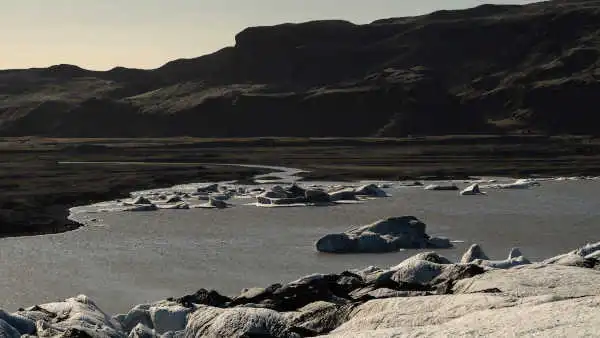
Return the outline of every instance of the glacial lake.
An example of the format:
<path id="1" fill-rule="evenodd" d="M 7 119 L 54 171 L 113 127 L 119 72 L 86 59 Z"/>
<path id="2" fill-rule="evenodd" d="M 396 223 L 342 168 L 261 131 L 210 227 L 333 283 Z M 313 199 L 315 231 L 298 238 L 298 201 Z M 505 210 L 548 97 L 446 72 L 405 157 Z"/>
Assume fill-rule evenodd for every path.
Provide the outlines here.
<path id="1" fill-rule="evenodd" d="M 562 181 L 543 181 L 537 188 L 508 190 L 486 189 L 487 196 L 459 196 L 458 191 L 427 191 L 420 187 L 403 187 L 395 183 L 386 189 L 390 197 L 365 201 L 359 204 L 348 204 L 324 207 L 264 208 L 248 205 L 250 199 L 233 199 L 234 207 L 222 210 L 202 209 L 129 212 L 79 213 L 73 216 L 89 225 L 76 231 L 55 235 L 0 239 L 0 307 L 8 311 L 82 294 L 90 295 L 102 309 L 111 313 L 125 312 L 134 305 L 192 293 L 201 288 L 215 289 L 224 294 L 234 295 L 244 288 L 291 281 L 308 274 L 336 272 L 373 265 L 386 267 L 394 265 L 419 251 L 410 250 L 386 254 L 355 254 L 337 255 L 316 253 L 314 244 L 321 236 L 392 216 L 414 215 L 427 224 L 427 233 L 457 241 L 453 249 L 437 251 L 455 261 L 472 243 L 479 243 L 491 259 L 505 259 L 511 247 L 519 247 L 529 260 L 541 260 L 576 248 L 586 243 L 599 241 L 600 215 L 600 180 L 567 180 Z M 459 182 L 459 187 L 466 187 L 469 183 Z"/>

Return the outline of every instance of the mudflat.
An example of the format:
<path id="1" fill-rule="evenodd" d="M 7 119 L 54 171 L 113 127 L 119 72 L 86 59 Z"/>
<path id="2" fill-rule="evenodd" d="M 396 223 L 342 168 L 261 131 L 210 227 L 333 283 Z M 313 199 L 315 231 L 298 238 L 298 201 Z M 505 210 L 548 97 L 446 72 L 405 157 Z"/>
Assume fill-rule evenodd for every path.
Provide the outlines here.
<path id="1" fill-rule="evenodd" d="M 156 139 L 65 139 L 30 137 L 0 139 L 0 190 L 0 237 L 63 232 L 77 228 L 80 224 L 67 220 L 68 208 L 100 201 L 126 197 L 131 191 L 169 186 L 174 184 L 206 181 L 247 180 L 266 171 L 262 169 L 239 167 L 232 164 L 255 164 L 288 166 L 309 170 L 302 176 L 312 180 L 329 180 L 384 179 L 389 180 L 463 178 L 480 175 L 488 175 L 522 177 L 552 175 L 598 175 L 600 171 L 600 141 L 590 137 L 578 136 L 551 137 L 532 135 L 454 135 L 431 137 L 392 138 L 241 138 L 219 139 L 180 138 Z M 97 163 L 63 164 L 64 161 Z"/>

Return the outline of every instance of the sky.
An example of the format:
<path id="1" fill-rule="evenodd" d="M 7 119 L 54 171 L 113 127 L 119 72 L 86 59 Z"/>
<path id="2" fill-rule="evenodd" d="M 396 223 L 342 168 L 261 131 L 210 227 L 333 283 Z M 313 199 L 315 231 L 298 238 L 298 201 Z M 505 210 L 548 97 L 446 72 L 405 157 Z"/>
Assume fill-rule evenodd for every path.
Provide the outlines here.
<path id="1" fill-rule="evenodd" d="M 323 19 L 343 19 L 360 24 L 383 18 L 419 15 L 442 9 L 466 8 L 488 3 L 522 4 L 534 1 L 519 0 L 329 0 L 0 0 L 0 69 L 43 67 L 58 64 L 75 64 L 88 69 L 107 70 L 117 66 L 146 69 L 159 67 L 170 60 L 195 57 L 213 52 L 234 44 L 234 35 L 248 26 L 267 25 Z"/>

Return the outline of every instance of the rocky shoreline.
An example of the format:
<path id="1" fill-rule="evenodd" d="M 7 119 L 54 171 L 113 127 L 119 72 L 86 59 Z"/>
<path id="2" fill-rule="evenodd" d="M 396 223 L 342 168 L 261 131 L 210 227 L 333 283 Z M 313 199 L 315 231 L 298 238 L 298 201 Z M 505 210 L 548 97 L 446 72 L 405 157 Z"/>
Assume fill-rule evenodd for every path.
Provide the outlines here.
<path id="1" fill-rule="evenodd" d="M 111 316 L 104 312 L 88 297 L 81 295 L 58 302 L 31 306 L 13 313 L 0 312 L 0 337 L 289 337 L 374 337 L 459 335 L 464 336 L 488 335 L 493 336 L 520 335 L 569 336 L 583 336 L 594 333 L 600 325 L 600 283 L 600 243 L 594 243 L 540 262 L 530 263 L 518 249 L 512 249 L 507 259 L 496 261 L 489 259 L 478 245 L 472 245 L 459 262 L 454 263 L 435 252 L 420 253 L 388 268 L 371 267 L 338 273 L 309 275 L 284 285 L 276 284 L 261 288 L 244 289 L 238 296 L 229 297 L 212 290 L 201 289 L 193 294 L 135 306 L 126 314 Z"/>
<path id="2" fill-rule="evenodd" d="M 248 180 L 259 174 L 272 171 L 255 168 L 225 167 L 221 166 L 217 169 L 210 165 L 192 165 L 185 166 L 172 165 L 168 167 L 123 165 L 110 167 L 104 166 L 79 168 L 75 173 L 66 169 L 48 169 L 51 178 L 45 177 L 38 172 L 38 176 L 23 184 L 21 189 L 8 189 L 5 195 L 0 197 L 0 238 L 54 234 L 75 230 L 84 225 L 69 218 L 70 208 L 98 202 L 128 197 L 131 191 L 169 186 L 186 182 L 192 182 L 204 179 L 217 181 L 230 179 L 237 180 Z M 33 186 L 25 190 L 26 184 Z M 67 172 L 63 177 L 59 176 L 63 172 Z M 21 183 L 20 180 L 9 180 Z M 60 167 L 57 163 L 52 167 Z"/>
<path id="3" fill-rule="evenodd" d="M 600 147 L 597 142 L 578 137 L 554 138 L 539 136 L 516 136 L 492 135 L 488 136 L 451 136 L 416 139 L 299 139 L 285 138 L 259 139 L 199 139 L 187 138 L 155 139 L 58 139 L 32 138 L 0 138 L 0 152 L 5 161 L 0 164 L 0 187 L 3 191 L 0 201 L 0 237 L 9 237 L 57 233 L 77 229 L 80 225 L 67 219 L 69 208 L 128 196 L 131 191 L 161 187 L 190 182 L 233 180 L 250 180 L 254 175 L 264 173 L 256 168 L 213 167 L 206 163 L 248 163 L 275 164 L 307 169 L 311 172 L 301 174 L 305 180 L 320 181 L 353 181 L 360 179 L 401 180 L 465 179 L 471 176 L 485 175 L 520 177 L 598 175 Z M 121 161 L 120 165 L 58 165 L 62 161 L 114 162 Z M 144 161 L 144 165 L 130 164 Z"/>

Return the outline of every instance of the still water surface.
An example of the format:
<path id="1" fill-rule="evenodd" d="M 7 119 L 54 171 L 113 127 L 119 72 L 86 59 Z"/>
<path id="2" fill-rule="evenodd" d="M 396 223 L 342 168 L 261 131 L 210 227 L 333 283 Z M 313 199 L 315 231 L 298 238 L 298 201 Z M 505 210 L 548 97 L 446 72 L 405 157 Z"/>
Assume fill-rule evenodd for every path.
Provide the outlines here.
<path id="1" fill-rule="evenodd" d="M 519 247 L 530 260 L 540 260 L 575 248 L 587 242 L 599 242 L 600 216 L 600 181 L 548 182 L 534 188 L 523 190 L 488 190 L 488 196 L 458 196 L 458 192 L 426 191 L 421 188 L 389 188 L 390 197 L 357 204 L 328 207 L 286 208 L 261 208 L 244 205 L 249 200 L 238 200 L 236 206 L 223 210 L 194 209 L 190 210 L 166 210 L 144 213 L 103 213 L 77 215 L 81 219 L 97 218 L 91 225 L 69 233 L 46 236 L 0 239 L 0 308 L 10 310 L 85 293 L 96 300 L 100 307 L 109 312 L 124 312 L 136 304 L 192 293 L 200 288 L 215 289 L 226 294 L 235 294 L 245 287 L 261 286 L 294 280 L 301 276 L 317 272 L 336 272 L 373 265 L 385 267 L 394 265 L 418 251 L 409 251 L 387 254 L 337 255 L 319 254 L 314 249 L 314 242 L 324 234 L 343 231 L 353 225 L 361 225 L 390 216 L 413 215 L 425 221 L 429 235 L 445 236 L 465 243 L 456 243 L 456 248 L 440 252 L 451 259 L 457 259 L 471 243 L 479 243 L 492 259 L 504 259 L 511 247 Z"/>

